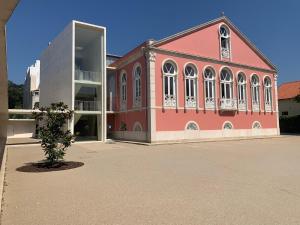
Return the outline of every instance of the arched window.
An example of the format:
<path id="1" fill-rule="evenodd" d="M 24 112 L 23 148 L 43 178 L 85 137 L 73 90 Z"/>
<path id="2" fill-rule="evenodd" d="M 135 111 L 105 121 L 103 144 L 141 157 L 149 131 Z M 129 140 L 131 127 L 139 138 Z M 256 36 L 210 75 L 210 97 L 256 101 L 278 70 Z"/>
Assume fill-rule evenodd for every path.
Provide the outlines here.
<path id="1" fill-rule="evenodd" d="M 199 130 L 199 127 L 197 123 L 195 122 L 188 122 L 188 124 L 187 124 L 185 129 L 189 131 L 194 131 Z"/>
<path id="2" fill-rule="evenodd" d="M 246 108 L 247 101 L 246 86 L 246 77 L 244 73 L 240 72 L 239 74 L 238 72 L 238 78 L 237 76 L 238 84 L 238 106 L 240 110 L 245 110 Z"/>
<path id="3" fill-rule="evenodd" d="M 221 53 L 221 58 L 225 58 L 229 59 L 230 57 L 230 31 L 227 26 L 223 25 L 222 25 L 219 30 L 220 36 Z"/>
<path id="4" fill-rule="evenodd" d="M 197 71 L 195 66 L 191 64 L 188 64 L 185 68 L 185 72 L 184 70 L 185 76 L 185 103 L 186 107 L 196 107 L 197 97 Z"/>
<path id="5" fill-rule="evenodd" d="M 125 71 L 121 73 L 120 86 L 120 104 L 121 110 L 126 110 L 127 102 L 127 80 L 126 73 Z"/>
<path id="6" fill-rule="evenodd" d="M 258 76 L 255 73 L 251 78 L 251 84 L 252 100 L 252 110 L 255 111 L 259 111 L 260 109 L 260 101 L 259 80 Z"/>
<path id="7" fill-rule="evenodd" d="M 137 132 L 141 132 L 142 130 L 142 124 L 141 126 L 140 122 L 135 122 L 133 127 L 133 131 Z"/>
<path id="8" fill-rule="evenodd" d="M 264 90 L 265 110 L 267 111 L 271 111 L 272 109 L 272 88 L 271 79 L 269 77 L 265 77 L 264 80 Z"/>
<path id="9" fill-rule="evenodd" d="M 134 88 L 133 94 L 134 92 L 133 97 L 134 97 L 133 102 L 134 106 L 137 107 L 141 106 L 141 74 L 142 72 L 141 67 L 142 66 L 138 65 L 134 68 L 133 77 L 133 90 Z"/>
<path id="10" fill-rule="evenodd" d="M 261 125 L 260 122 L 256 121 L 254 123 L 253 121 L 252 128 L 253 129 L 261 129 Z"/>
<path id="11" fill-rule="evenodd" d="M 209 67 L 205 69 L 204 72 L 203 77 L 204 75 L 205 100 L 205 108 L 215 108 L 215 73 L 213 69 Z"/>
<path id="12" fill-rule="evenodd" d="M 177 69 L 174 62 L 168 61 L 164 63 L 163 68 L 163 77 L 164 97 L 164 106 L 174 107 L 176 106 L 177 92 L 177 80 L 176 82 L 177 76 Z"/>
<path id="13" fill-rule="evenodd" d="M 233 83 L 232 74 L 229 69 L 222 69 L 220 77 L 221 77 L 220 81 L 221 83 L 221 98 L 224 99 L 233 99 Z"/>
<path id="14" fill-rule="evenodd" d="M 223 129 L 225 130 L 229 130 L 233 129 L 233 126 L 231 122 L 225 122 L 223 125 Z"/>

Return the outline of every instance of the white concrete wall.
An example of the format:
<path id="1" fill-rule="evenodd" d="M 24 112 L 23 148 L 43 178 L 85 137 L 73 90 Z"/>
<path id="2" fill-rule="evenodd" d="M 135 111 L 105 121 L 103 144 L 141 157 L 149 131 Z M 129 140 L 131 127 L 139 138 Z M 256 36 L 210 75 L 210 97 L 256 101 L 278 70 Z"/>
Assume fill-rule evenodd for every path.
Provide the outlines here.
<path id="1" fill-rule="evenodd" d="M 279 115 L 282 116 L 282 112 L 287 111 L 288 113 L 288 117 L 293 116 L 300 115 L 300 103 L 298 103 L 292 99 L 286 99 L 284 100 L 280 100 L 278 101 L 279 111 Z"/>
<path id="2" fill-rule="evenodd" d="M 35 120 L 19 120 L 15 119 L 17 120 L 9 120 L 8 122 L 7 133 L 7 137 L 21 138 L 28 137 L 34 137 L 35 135 L 36 124 Z"/>
<path id="3" fill-rule="evenodd" d="M 41 61 L 40 82 L 40 106 L 49 106 L 51 103 L 63 101 L 66 104 L 73 109 L 72 90 L 73 92 L 73 79 L 72 75 L 73 67 L 73 57 L 72 59 L 73 51 L 73 21 L 62 31 L 48 47 L 43 53 L 40 60 Z"/>

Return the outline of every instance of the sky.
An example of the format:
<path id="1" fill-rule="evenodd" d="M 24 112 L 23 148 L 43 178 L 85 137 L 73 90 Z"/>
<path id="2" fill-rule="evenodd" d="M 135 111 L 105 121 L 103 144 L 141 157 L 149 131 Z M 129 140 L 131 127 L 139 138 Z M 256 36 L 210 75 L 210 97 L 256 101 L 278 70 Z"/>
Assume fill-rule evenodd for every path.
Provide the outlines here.
<path id="1" fill-rule="evenodd" d="M 107 53 L 122 55 L 146 40 L 151 39 L 157 40 L 211 20 L 220 17 L 222 12 L 264 53 L 278 69 L 279 83 L 296 80 L 300 80 L 300 73 L 298 67 L 300 63 L 300 15 L 299 11 L 300 5 L 300 0 L 264 0 L 225 0 L 165 0 L 135 0 L 108 0 L 104 1 L 94 0 L 21 0 L 13 15 L 7 25 L 7 42 L 9 79 L 17 83 L 23 83 L 27 67 L 33 64 L 47 46 L 63 29 L 72 20 L 77 20 L 107 27 Z"/>

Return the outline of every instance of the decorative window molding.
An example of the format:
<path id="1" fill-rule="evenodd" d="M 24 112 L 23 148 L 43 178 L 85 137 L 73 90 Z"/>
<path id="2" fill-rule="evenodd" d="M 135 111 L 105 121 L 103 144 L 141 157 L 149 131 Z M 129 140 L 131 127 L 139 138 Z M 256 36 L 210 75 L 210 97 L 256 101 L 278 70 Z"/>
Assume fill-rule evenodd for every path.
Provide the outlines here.
<path id="1" fill-rule="evenodd" d="M 177 107 L 177 80 L 178 70 L 175 62 L 171 60 L 166 60 L 163 64 L 162 70 L 163 74 L 163 106 L 166 107 Z"/>
<path id="2" fill-rule="evenodd" d="M 237 87 L 238 97 L 237 102 L 238 106 L 238 110 L 243 111 L 247 110 L 247 84 L 246 75 L 242 72 L 238 72 L 237 77 Z"/>
<path id="3" fill-rule="evenodd" d="M 196 108 L 198 104 L 197 105 L 198 99 L 198 72 L 197 68 L 194 64 L 190 63 L 188 63 L 184 68 L 185 89 L 185 107 L 188 108 Z"/>
<path id="4" fill-rule="evenodd" d="M 185 129 L 185 130 L 192 131 L 199 131 L 200 129 L 199 130 L 199 125 L 194 121 L 190 121 L 186 124 Z"/>
<path id="5" fill-rule="evenodd" d="M 251 77 L 251 87 L 252 103 L 252 111 L 256 112 L 260 111 L 260 90 L 259 77 L 255 74 L 254 73 Z"/>
<path id="6" fill-rule="evenodd" d="M 215 109 L 216 107 L 216 99 L 215 94 L 216 96 L 215 85 L 215 81 L 216 77 L 215 75 L 215 71 L 211 66 L 207 66 L 206 68 L 205 66 L 203 73 L 204 87 L 205 105 L 205 109 Z"/>
<path id="7" fill-rule="evenodd" d="M 233 124 L 229 121 L 225 121 L 223 124 L 222 129 L 225 130 L 229 130 L 234 129 L 234 128 Z"/>
<path id="8" fill-rule="evenodd" d="M 122 70 L 120 76 L 120 110 L 123 111 L 127 109 L 127 75 L 125 70 Z"/>
<path id="9" fill-rule="evenodd" d="M 272 85 L 271 78 L 269 76 L 265 76 L 264 79 L 264 103 L 265 111 L 267 112 L 271 112 L 272 110 Z"/>
<path id="10" fill-rule="evenodd" d="M 219 28 L 220 46 L 220 51 L 221 59 L 230 59 L 231 57 L 231 50 L 230 35 L 230 31 L 228 27 L 224 24 L 222 24 Z"/>
<path id="11" fill-rule="evenodd" d="M 134 133 L 135 132 L 139 132 L 143 131 L 143 129 L 141 123 L 137 121 L 137 122 L 134 123 L 133 128 Z"/>
<path id="12" fill-rule="evenodd" d="M 262 127 L 260 122 L 258 121 L 254 121 L 252 125 L 252 129 L 261 129 Z"/>
<path id="13" fill-rule="evenodd" d="M 137 108 L 140 107 L 141 107 L 142 97 L 141 98 L 142 92 L 142 85 L 141 80 L 142 72 L 142 68 L 140 64 L 141 63 L 136 63 L 134 67 L 133 68 L 133 107 Z"/>
<path id="14" fill-rule="evenodd" d="M 233 75 L 230 69 L 226 67 L 224 69 L 223 67 L 220 73 L 220 109 L 223 110 L 236 110 L 237 108 L 237 104 L 236 100 L 233 96 Z"/>

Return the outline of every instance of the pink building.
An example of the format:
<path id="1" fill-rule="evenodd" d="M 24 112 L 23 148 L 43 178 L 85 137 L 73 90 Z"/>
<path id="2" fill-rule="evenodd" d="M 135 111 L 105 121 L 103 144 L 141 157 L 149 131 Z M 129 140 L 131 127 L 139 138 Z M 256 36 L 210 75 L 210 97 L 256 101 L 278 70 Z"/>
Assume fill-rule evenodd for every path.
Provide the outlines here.
<path id="1" fill-rule="evenodd" d="M 279 135 L 277 93 L 277 72 L 275 67 L 232 23 L 228 18 L 222 17 L 184 31 L 158 41 L 150 40 L 143 43 L 110 65 L 111 73 L 108 73 L 108 82 L 109 110 L 107 116 L 108 132 L 110 136 L 122 139 L 152 142 L 167 141 L 186 139 L 200 139 L 230 137 L 241 137 Z"/>

